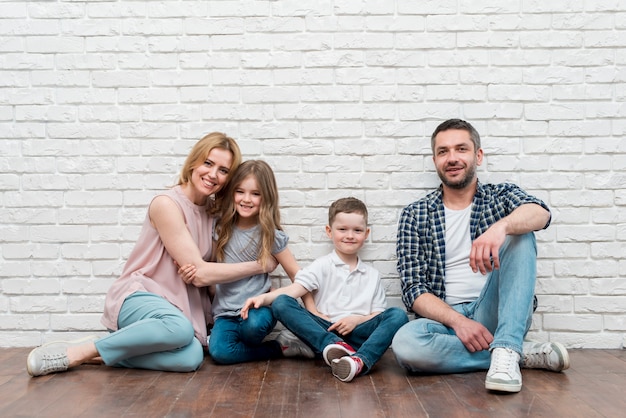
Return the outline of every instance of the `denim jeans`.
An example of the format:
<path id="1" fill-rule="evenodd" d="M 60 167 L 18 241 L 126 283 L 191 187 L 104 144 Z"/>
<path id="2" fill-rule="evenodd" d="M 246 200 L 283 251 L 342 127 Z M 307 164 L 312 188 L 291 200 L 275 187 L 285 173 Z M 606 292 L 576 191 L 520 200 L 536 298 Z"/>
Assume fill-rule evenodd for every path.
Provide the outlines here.
<path id="1" fill-rule="evenodd" d="M 134 368 L 178 372 L 187 372 L 197 370 L 204 360 L 204 350 L 199 340 L 195 338 L 192 324 L 181 311 L 162 297 L 148 292 L 135 292 L 127 297 L 123 303 L 118 318 L 118 325 L 119 329 L 100 339 L 95 342 L 96 347 L 105 364 L 118 367 Z"/>
<path id="2" fill-rule="evenodd" d="M 282 356 L 282 349 L 276 341 L 262 341 L 273 330 L 277 321 L 273 316 L 270 308 L 264 306 L 259 309 L 251 309 L 247 319 L 243 320 L 240 316 L 232 317 L 223 316 L 216 318 L 211 332 L 209 344 L 209 352 L 214 361 L 219 364 L 232 364 L 252 361 L 265 360 Z"/>
<path id="3" fill-rule="evenodd" d="M 400 327 L 408 322 L 408 318 L 404 310 L 397 308 L 389 308 L 367 321 L 355 327 L 351 333 L 345 336 L 341 336 L 327 330 L 333 323 L 312 314 L 299 304 L 297 300 L 287 295 L 282 295 L 277 297 L 271 305 L 274 315 L 280 322 L 314 350 L 319 355 L 328 344 L 344 341 L 357 350 L 356 354 L 363 362 L 365 367 L 364 372 L 368 372 L 382 356 L 390 345 L 395 333 Z"/>
<path id="4" fill-rule="evenodd" d="M 494 336 L 490 349 L 500 347 L 509 348 L 521 354 L 523 339 L 531 326 L 536 273 L 536 242 L 533 232 L 522 235 L 508 236 L 499 253 L 500 261 L 500 269 L 491 271 L 479 297 L 472 302 L 453 305 L 452 308 L 463 315 L 484 325 Z M 472 353 L 468 351 L 452 329 L 436 321 L 424 318 L 419 318 L 408 323 L 397 332 L 391 345 L 399 365 L 413 372 L 442 373 L 457 373 L 489 369 L 490 364 L 490 350 L 485 350 Z"/>

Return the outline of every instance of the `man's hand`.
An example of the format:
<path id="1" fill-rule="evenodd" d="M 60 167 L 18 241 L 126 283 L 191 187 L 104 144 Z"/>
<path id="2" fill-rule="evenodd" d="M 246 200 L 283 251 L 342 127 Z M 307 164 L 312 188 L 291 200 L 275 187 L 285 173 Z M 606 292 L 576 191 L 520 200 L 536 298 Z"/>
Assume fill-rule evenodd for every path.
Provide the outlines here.
<path id="1" fill-rule="evenodd" d="M 461 316 L 459 322 L 453 328 L 456 334 L 468 351 L 475 352 L 489 349 L 490 344 L 493 340 L 493 336 L 488 329 L 478 322 L 465 317 Z"/>
<path id="2" fill-rule="evenodd" d="M 506 239 L 505 224 L 496 222 L 481 235 L 473 241 L 470 254 L 470 266 L 473 272 L 480 271 L 483 275 L 495 269 L 499 269 L 499 251 Z"/>

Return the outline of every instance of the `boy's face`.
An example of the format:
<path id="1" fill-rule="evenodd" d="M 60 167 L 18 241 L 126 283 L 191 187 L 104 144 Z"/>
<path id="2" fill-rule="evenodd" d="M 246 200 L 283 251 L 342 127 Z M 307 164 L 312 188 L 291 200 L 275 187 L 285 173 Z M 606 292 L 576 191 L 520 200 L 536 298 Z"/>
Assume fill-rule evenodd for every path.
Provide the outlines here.
<path id="1" fill-rule="evenodd" d="M 364 217 L 361 213 L 351 213 L 339 212 L 335 217 L 334 221 L 331 226 L 326 225 L 326 232 L 328 236 L 332 241 L 336 251 L 342 255 L 356 255 L 369 235 L 370 231 L 365 222 Z"/>

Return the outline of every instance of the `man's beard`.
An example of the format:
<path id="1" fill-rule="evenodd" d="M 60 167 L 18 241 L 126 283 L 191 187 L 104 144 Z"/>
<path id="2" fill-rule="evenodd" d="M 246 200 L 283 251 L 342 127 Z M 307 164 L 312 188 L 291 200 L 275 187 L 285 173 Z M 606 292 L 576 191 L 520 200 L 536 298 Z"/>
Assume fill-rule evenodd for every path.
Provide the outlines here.
<path id="1" fill-rule="evenodd" d="M 476 174 L 476 164 L 471 164 L 468 168 L 465 176 L 458 180 L 454 181 L 449 180 L 445 177 L 445 173 L 437 169 L 437 174 L 444 185 L 452 189 L 463 189 L 470 185 L 474 179 Z"/>

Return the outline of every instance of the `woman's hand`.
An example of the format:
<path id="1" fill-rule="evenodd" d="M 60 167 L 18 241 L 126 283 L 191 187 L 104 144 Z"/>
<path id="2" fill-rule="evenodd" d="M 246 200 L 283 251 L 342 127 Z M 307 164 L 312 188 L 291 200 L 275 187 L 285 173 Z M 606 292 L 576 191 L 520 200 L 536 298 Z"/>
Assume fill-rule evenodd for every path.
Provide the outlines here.
<path id="1" fill-rule="evenodd" d="M 279 263 L 274 256 L 270 256 L 265 259 L 264 270 L 263 268 L 263 273 L 270 273 L 274 271 L 277 267 Z M 263 266 L 263 264 L 260 260 L 256 261 L 261 265 Z"/>

